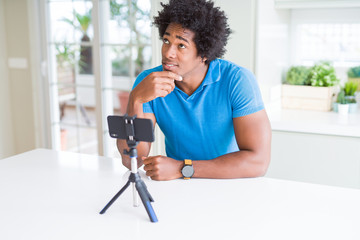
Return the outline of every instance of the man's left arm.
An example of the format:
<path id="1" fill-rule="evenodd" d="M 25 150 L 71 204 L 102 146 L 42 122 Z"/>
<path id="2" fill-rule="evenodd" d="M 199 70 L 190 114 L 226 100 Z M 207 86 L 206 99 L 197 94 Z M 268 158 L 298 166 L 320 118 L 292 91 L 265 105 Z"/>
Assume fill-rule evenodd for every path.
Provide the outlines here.
<path id="1" fill-rule="evenodd" d="M 270 161 L 271 141 L 271 128 L 265 109 L 255 113 L 241 117 L 233 118 L 233 122 L 236 140 L 240 151 L 235 152 L 223 155 L 211 160 L 198 160 L 192 162 L 195 172 L 193 177 L 200 178 L 238 178 L 263 176 L 266 172 Z M 144 159 L 145 169 L 148 175 L 154 180 L 169 180 L 181 177 L 181 170 L 183 162 L 162 156 L 155 156 Z"/>
<path id="2" fill-rule="evenodd" d="M 227 154 L 220 156 L 212 160 L 202 161 L 193 161 L 195 172 L 193 177 L 206 178 L 233 178 L 256 177 L 265 175 L 270 162 L 271 148 L 271 127 L 265 110 L 262 110 L 255 113 L 241 117 L 233 118 L 233 122 L 236 139 L 240 151 Z"/>

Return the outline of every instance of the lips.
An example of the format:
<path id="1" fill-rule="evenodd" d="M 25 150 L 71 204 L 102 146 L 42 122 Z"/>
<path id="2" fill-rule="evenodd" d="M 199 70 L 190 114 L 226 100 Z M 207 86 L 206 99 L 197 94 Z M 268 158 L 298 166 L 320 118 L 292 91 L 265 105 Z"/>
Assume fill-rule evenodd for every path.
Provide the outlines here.
<path id="1" fill-rule="evenodd" d="M 174 69 L 174 68 L 178 66 L 176 63 L 167 62 L 163 62 L 162 64 L 164 69 L 168 71 L 170 71 Z"/>

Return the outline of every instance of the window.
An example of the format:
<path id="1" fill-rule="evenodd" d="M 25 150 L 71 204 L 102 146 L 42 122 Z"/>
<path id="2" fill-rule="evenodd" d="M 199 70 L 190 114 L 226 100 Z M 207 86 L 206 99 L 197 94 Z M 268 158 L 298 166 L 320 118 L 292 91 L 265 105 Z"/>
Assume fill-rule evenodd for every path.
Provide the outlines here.
<path id="1" fill-rule="evenodd" d="M 43 23 L 48 23 L 46 27 L 46 46 L 48 54 L 49 72 L 49 88 L 52 138 L 53 148 L 76 152 L 112 156 L 119 156 L 115 144 L 115 139 L 111 139 L 108 135 L 106 115 L 121 114 L 126 110 L 128 96 L 136 76 L 145 69 L 150 67 L 152 57 L 151 46 L 150 0 L 49 0 L 43 2 L 46 13 Z"/>
<path id="2" fill-rule="evenodd" d="M 322 60 L 329 61 L 333 63 L 340 78 L 346 80 L 346 72 L 349 67 L 355 66 L 360 64 L 360 21 L 359 8 L 324 9 L 292 9 L 291 17 L 292 41 L 292 50 L 293 48 L 292 63 L 295 65 L 303 65 L 308 66 L 312 65 L 316 62 Z"/>
<path id="3" fill-rule="evenodd" d="M 297 61 L 302 64 L 306 65 L 313 64 L 314 61 L 323 60 L 323 59 L 331 61 L 336 65 L 343 65 L 360 62 L 360 24 L 355 24 L 347 23 L 341 24 L 335 23 L 333 24 L 299 24 L 297 29 L 298 35 L 298 40 L 299 52 Z"/>

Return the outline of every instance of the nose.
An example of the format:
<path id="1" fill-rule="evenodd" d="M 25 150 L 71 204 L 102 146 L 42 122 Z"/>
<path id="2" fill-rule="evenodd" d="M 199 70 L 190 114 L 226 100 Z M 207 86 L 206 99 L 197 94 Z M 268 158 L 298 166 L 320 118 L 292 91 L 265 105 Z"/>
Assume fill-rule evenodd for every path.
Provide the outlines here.
<path id="1" fill-rule="evenodd" d="M 164 44 L 163 47 L 163 54 L 165 58 L 172 59 L 176 58 L 176 49 L 174 45 L 168 45 Z"/>

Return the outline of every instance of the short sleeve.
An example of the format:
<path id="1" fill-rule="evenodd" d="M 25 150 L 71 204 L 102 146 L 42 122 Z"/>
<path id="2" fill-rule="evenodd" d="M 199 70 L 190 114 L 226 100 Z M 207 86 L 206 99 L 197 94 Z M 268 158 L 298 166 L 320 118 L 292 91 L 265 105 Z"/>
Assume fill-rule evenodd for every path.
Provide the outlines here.
<path id="1" fill-rule="evenodd" d="M 255 77 L 250 71 L 242 67 L 234 76 L 231 80 L 230 87 L 230 97 L 232 108 L 232 112 L 233 118 L 244 116 L 251 114 L 264 109 L 264 106 L 259 87 Z"/>

